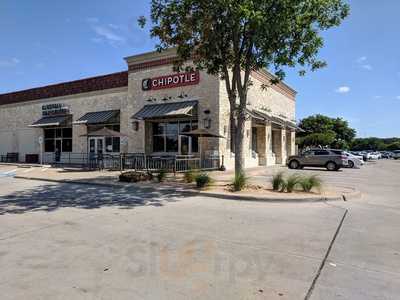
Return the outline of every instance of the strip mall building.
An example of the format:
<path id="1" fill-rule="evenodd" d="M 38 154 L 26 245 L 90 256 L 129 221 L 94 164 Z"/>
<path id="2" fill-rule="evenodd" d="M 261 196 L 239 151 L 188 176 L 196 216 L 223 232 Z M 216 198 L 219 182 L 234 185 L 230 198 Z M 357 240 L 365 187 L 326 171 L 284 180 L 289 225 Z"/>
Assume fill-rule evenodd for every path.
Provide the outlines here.
<path id="1" fill-rule="evenodd" d="M 212 133 L 225 138 L 208 138 L 202 149 L 205 154 L 224 156 L 225 165 L 228 169 L 234 167 L 234 153 L 229 120 L 229 103 L 224 82 L 204 72 L 174 73 L 172 69 L 175 53 L 172 49 L 161 53 L 157 52 L 146 53 L 125 58 L 128 66 L 128 71 L 5 94 L 0 95 L 0 155 L 11 153 L 19 153 L 19 160 L 24 162 L 27 156 L 33 157 L 57 151 L 64 153 L 139 153 L 159 155 L 198 155 L 199 147 L 198 138 L 184 135 L 184 133 L 199 128 L 205 128 Z M 283 82 L 263 90 L 261 86 L 270 82 L 271 75 L 263 71 L 258 71 L 251 74 L 253 84 L 248 93 L 248 119 L 245 132 L 245 167 L 264 166 L 284 163 L 287 156 L 295 153 L 295 91 Z M 105 127 L 120 132 L 127 137 L 95 137 L 85 138 L 83 135 Z"/>

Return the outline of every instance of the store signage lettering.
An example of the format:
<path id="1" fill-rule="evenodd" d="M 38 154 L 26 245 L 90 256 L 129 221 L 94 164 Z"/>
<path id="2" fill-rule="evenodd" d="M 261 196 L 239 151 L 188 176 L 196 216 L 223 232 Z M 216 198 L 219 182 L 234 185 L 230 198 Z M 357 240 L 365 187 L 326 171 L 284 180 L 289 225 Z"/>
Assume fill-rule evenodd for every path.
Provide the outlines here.
<path id="1" fill-rule="evenodd" d="M 200 79 L 200 75 L 199 71 L 194 71 L 192 72 L 180 73 L 164 76 L 152 78 L 144 79 L 142 82 L 142 90 L 146 91 L 151 90 L 157 90 L 177 87 L 191 85 L 195 85 L 199 83 Z"/>
<path id="2" fill-rule="evenodd" d="M 61 115 L 68 114 L 69 112 L 69 106 L 68 108 L 65 104 L 59 103 L 53 103 L 55 104 L 50 104 L 42 105 L 42 115 L 44 116 Z"/>

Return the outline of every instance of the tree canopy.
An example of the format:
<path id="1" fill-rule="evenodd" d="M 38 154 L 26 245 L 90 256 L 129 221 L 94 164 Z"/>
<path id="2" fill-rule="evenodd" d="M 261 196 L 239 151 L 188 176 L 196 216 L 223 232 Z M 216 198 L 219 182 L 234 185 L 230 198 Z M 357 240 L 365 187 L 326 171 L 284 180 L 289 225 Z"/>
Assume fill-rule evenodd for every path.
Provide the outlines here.
<path id="1" fill-rule="evenodd" d="M 278 80 L 285 76 L 284 67 L 293 67 L 297 65 L 304 67 L 299 73 L 304 74 L 305 68 L 310 67 L 312 71 L 322 67 L 327 64 L 316 56 L 323 45 L 323 39 L 320 35 L 320 31 L 339 25 L 349 12 L 349 6 L 340 0 L 214 0 L 151 0 L 151 19 L 152 23 L 151 36 L 159 39 L 158 50 L 177 47 L 180 60 L 177 65 L 193 58 L 196 66 L 201 69 L 206 69 L 209 73 L 224 76 L 226 69 L 233 69 L 239 65 L 243 70 L 263 69 L 273 67 Z M 139 17 L 139 24 L 144 26 L 146 22 L 145 17 Z M 243 84 L 247 82 L 237 78 Z"/>
<path id="2" fill-rule="evenodd" d="M 332 118 L 318 114 L 302 119 L 299 123 L 299 127 L 305 131 L 298 134 L 298 143 L 300 147 L 311 146 L 328 146 L 334 148 L 349 148 L 356 135 L 356 130 L 350 127 L 347 121 L 341 118 Z"/>
<path id="3" fill-rule="evenodd" d="M 273 69 L 275 76 L 271 81 L 272 85 L 285 77 L 285 67 L 300 67 L 300 74 L 304 75 L 307 69 L 314 71 L 326 65 L 324 61 L 318 58 L 319 51 L 324 44 L 320 32 L 339 25 L 349 12 L 349 6 L 342 0 L 206 0 L 151 0 L 151 36 L 160 40 L 156 48 L 160 50 L 176 46 L 178 58 L 175 64 L 175 70 L 181 70 L 187 61 L 193 61 L 194 67 L 218 76 L 224 80 L 230 104 L 230 118 L 234 128 L 235 146 L 235 168 L 236 174 L 242 173 L 244 165 L 244 135 L 246 118 L 247 92 L 252 84 L 250 75 L 253 70 Z M 146 18 L 140 17 L 139 24 L 145 26 Z"/>

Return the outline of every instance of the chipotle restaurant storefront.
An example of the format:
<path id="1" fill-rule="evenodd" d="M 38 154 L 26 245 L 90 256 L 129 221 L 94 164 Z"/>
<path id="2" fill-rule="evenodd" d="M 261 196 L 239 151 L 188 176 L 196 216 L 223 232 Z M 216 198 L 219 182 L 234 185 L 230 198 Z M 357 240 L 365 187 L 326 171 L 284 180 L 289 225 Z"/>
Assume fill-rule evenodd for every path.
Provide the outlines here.
<path id="1" fill-rule="evenodd" d="M 0 155 L 17 152 L 19 161 L 35 160 L 39 161 L 44 157 L 52 157 L 57 152 L 61 161 L 66 157 L 84 157 L 89 154 L 111 154 L 128 153 L 160 156 L 223 157 L 227 168 L 233 168 L 234 156 L 232 127 L 229 121 L 229 102 L 226 95 L 224 83 L 216 77 L 200 71 L 174 73 L 172 65 L 176 55 L 173 49 L 159 53 L 154 52 L 137 55 L 125 58 L 128 67 L 127 71 L 0 95 Z M 246 124 L 245 145 L 245 156 L 246 166 L 268 165 L 283 162 L 287 155 L 294 153 L 295 117 L 295 91 L 283 83 L 272 87 L 266 92 L 261 91 L 261 86 L 268 83 L 271 75 L 266 72 L 252 73 L 253 86 L 249 92 L 248 120 Z M 189 134 L 198 129 L 205 130 L 216 138 L 204 138 Z"/>

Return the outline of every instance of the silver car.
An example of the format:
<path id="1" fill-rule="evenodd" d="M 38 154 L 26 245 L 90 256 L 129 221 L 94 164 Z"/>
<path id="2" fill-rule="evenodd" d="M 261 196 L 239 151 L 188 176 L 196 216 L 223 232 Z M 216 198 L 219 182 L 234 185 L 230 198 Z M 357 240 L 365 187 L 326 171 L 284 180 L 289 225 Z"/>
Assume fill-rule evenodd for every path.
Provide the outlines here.
<path id="1" fill-rule="evenodd" d="M 393 150 L 392 158 L 398 160 L 396 159 L 400 159 L 400 150 L 395 150 L 394 152 Z"/>
<path id="2" fill-rule="evenodd" d="M 287 164 L 290 169 L 298 169 L 306 167 L 324 167 L 330 171 L 336 171 L 343 167 L 348 167 L 348 158 L 343 152 L 339 150 L 323 149 L 312 149 L 305 152 L 300 155 L 290 156 L 287 161 Z"/>

